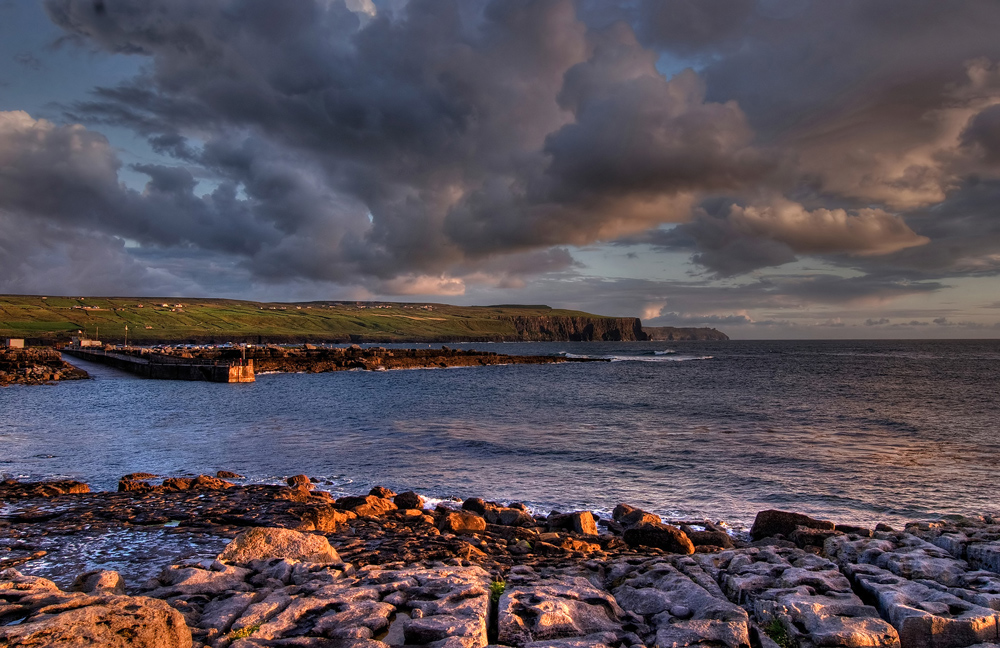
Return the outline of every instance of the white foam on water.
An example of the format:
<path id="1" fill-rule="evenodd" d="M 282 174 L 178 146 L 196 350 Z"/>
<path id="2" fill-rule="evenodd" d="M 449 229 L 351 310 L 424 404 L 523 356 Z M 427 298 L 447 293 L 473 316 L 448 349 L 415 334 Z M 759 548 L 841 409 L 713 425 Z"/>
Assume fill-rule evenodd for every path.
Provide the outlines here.
<path id="1" fill-rule="evenodd" d="M 624 355 L 620 354 L 602 355 L 585 355 L 560 352 L 563 357 L 571 359 L 600 360 L 604 360 L 612 362 L 678 362 L 696 360 L 706 360 L 713 359 L 714 356 L 705 356 L 677 355 L 675 351 L 655 351 L 653 355 Z"/>

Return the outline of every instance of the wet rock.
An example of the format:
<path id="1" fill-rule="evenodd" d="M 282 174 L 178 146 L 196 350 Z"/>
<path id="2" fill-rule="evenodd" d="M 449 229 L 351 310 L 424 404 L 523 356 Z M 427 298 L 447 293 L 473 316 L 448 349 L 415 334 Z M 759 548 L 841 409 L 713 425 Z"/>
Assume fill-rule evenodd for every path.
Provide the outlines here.
<path id="1" fill-rule="evenodd" d="M 216 472 L 216 477 L 223 479 L 245 479 L 244 476 L 234 472 L 226 470 L 220 470 Z"/>
<path id="2" fill-rule="evenodd" d="M 596 521 L 592 513 L 588 511 L 584 511 L 567 514 L 554 514 L 549 516 L 545 522 L 550 530 L 557 529 L 563 529 L 586 535 L 598 535 Z"/>
<path id="3" fill-rule="evenodd" d="M 675 527 L 660 523 L 646 523 L 626 529 L 623 538 L 629 546 L 640 546 L 658 548 L 673 553 L 689 554 L 694 553 L 694 545 L 684 532 Z"/>
<path id="4" fill-rule="evenodd" d="M 51 646 L 85 646 L 155 648 L 192 648 L 192 637 L 182 615 L 164 601 L 143 597 L 120 596 L 103 592 L 98 595 L 61 592 L 51 581 L 23 576 L 15 570 L 0 571 L 0 592 L 5 603 L 0 608 L 8 624 L 0 626 L 0 645 L 16 648 Z"/>
<path id="5" fill-rule="evenodd" d="M 751 529 L 751 535 L 754 540 L 759 540 L 763 538 L 778 535 L 789 536 L 798 526 L 814 529 L 834 530 L 836 526 L 833 522 L 818 520 L 802 514 L 776 510 L 766 510 L 758 513 Z"/>
<path id="6" fill-rule="evenodd" d="M 489 508 L 483 516 L 489 524 L 505 526 L 510 526 L 525 527 L 534 526 L 535 522 L 534 518 L 528 513 L 520 508 L 506 507 Z"/>
<path id="7" fill-rule="evenodd" d="M 696 550 L 700 547 L 717 547 L 723 549 L 732 549 L 734 545 L 732 538 L 724 530 L 716 528 L 707 528 L 701 531 L 695 530 L 686 525 L 679 526 L 690 539 Z"/>
<path id="8" fill-rule="evenodd" d="M 453 512 L 442 515 L 437 525 L 438 529 L 444 532 L 459 534 L 478 534 L 486 531 L 486 520 L 479 516 L 471 513 L 461 512 Z"/>
<path id="9" fill-rule="evenodd" d="M 125 594 L 125 585 L 124 581 L 118 572 L 107 570 L 93 570 L 81 574 L 74 580 L 71 590 L 74 591 L 88 593 L 100 593 Z"/>
<path id="10" fill-rule="evenodd" d="M 496 508 L 496 504 L 488 503 L 480 498 L 467 498 L 462 505 L 462 510 L 471 511 L 480 515 L 484 515 L 490 509 Z"/>
<path id="11" fill-rule="evenodd" d="M 312 487 L 310 478 L 304 474 L 300 474 L 288 478 L 286 482 L 289 487 L 310 489 Z"/>
<path id="12" fill-rule="evenodd" d="M 862 527 L 858 526 L 837 524 L 835 530 L 845 534 L 871 538 L 873 534 L 872 530 L 866 527 Z"/>
<path id="13" fill-rule="evenodd" d="M 625 529 L 643 524 L 658 524 L 663 522 L 659 516 L 625 504 L 620 504 L 614 508 L 612 517 L 617 522 Z"/>
<path id="14" fill-rule="evenodd" d="M 843 532 L 832 529 L 821 529 L 799 526 L 788 535 L 788 539 L 800 548 L 815 547 L 823 547 L 826 540 L 831 537 L 842 535 Z"/>
<path id="15" fill-rule="evenodd" d="M 285 558 L 314 563 L 340 563 L 340 557 L 330 545 L 328 540 L 322 536 L 302 533 L 286 529 L 258 527 L 246 531 L 238 535 L 219 556 L 218 560 L 241 564 L 246 564 L 253 560 L 276 558 Z"/>
<path id="16" fill-rule="evenodd" d="M 423 497 L 412 491 L 408 491 L 394 496 L 393 503 L 400 509 L 423 509 L 425 503 Z"/>

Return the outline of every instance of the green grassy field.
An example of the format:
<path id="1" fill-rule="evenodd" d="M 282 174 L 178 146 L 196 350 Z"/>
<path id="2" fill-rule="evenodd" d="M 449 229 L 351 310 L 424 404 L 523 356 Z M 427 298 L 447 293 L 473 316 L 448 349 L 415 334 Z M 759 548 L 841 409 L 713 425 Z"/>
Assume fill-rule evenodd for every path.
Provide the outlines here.
<path id="1" fill-rule="evenodd" d="M 602 317 L 576 311 L 552 309 L 546 306 L 516 306 L 462 307 L 428 303 L 338 302 L 269 303 L 217 299 L 24 296 L 0 296 L 0 337 L 17 337 L 44 343 L 67 340 L 81 330 L 88 337 L 114 343 L 124 341 L 127 324 L 129 341 L 139 343 L 168 342 L 245 341 L 256 342 L 258 337 L 266 341 L 340 341 L 352 339 L 379 341 L 442 341 L 468 339 L 513 339 L 518 333 L 506 316 L 563 316 Z"/>

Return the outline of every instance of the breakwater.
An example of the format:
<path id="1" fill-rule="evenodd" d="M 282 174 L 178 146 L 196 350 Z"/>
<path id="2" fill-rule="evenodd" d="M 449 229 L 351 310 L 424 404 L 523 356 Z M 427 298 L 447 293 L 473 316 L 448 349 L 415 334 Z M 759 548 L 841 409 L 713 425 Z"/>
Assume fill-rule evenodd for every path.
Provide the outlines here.
<path id="1" fill-rule="evenodd" d="M 88 377 L 87 373 L 63 361 L 58 352 L 49 348 L 29 348 L 25 349 L 0 349 L 0 386 L 13 384 L 38 385 L 56 381 L 83 379 Z"/>
<path id="2" fill-rule="evenodd" d="M 348 347 L 318 347 L 311 345 L 292 347 L 269 345 L 265 347 L 235 348 L 207 348 L 191 350 L 183 348 L 168 348 L 155 355 L 175 362 L 234 363 L 244 358 L 261 372 L 320 373 L 358 369 L 372 371 L 407 369 L 497 366 L 502 365 L 535 365 L 588 360 L 546 355 L 510 355 L 486 351 L 453 349 L 444 346 L 434 349 L 367 347 L 352 345 Z"/>
<path id="3" fill-rule="evenodd" d="M 74 357 L 110 366 L 145 378 L 169 380 L 203 381 L 225 383 L 246 383 L 255 381 L 254 369 L 252 360 L 245 363 L 239 361 L 225 362 L 208 360 L 176 358 L 160 354 L 146 354 L 136 355 L 100 349 L 96 350 L 68 347 L 62 351 Z"/>

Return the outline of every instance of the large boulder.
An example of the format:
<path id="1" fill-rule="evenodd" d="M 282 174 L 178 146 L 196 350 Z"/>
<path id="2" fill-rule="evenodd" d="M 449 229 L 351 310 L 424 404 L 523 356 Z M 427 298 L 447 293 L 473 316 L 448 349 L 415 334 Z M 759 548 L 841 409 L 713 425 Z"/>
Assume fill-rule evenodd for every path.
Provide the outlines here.
<path id="1" fill-rule="evenodd" d="M 163 490 L 172 492 L 175 491 L 187 490 L 191 488 L 194 481 L 194 478 L 174 477 L 169 477 L 164 479 L 161 485 Z"/>
<path id="2" fill-rule="evenodd" d="M 280 559 L 284 558 L 313 563 L 341 563 L 339 555 L 326 538 L 322 536 L 302 533 L 288 529 L 260 527 L 245 531 L 232 540 L 218 557 L 219 560 L 239 564 L 246 564 L 254 560 Z"/>
<path id="3" fill-rule="evenodd" d="M 659 523 L 644 523 L 626 530 L 623 537 L 626 543 L 631 546 L 642 546 L 656 548 L 672 553 L 691 554 L 695 551 L 693 543 L 683 531 L 670 525 Z"/>
<path id="4" fill-rule="evenodd" d="M 395 497 L 396 493 L 390 489 L 382 486 L 375 486 L 369 491 L 369 495 L 385 499 L 391 499 Z"/>
<path id="5" fill-rule="evenodd" d="M 100 593 L 125 594 L 125 586 L 124 581 L 117 571 L 105 570 L 93 570 L 81 574 L 76 577 L 72 586 L 72 590 L 87 593 Z"/>
<path id="6" fill-rule="evenodd" d="M 496 504 L 491 502 L 487 502 L 480 498 L 468 498 L 463 502 L 462 509 L 464 510 L 483 515 L 489 510 L 498 508 Z"/>
<path id="7" fill-rule="evenodd" d="M 657 524 L 663 522 L 659 516 L 625 504 L 619 504 L 613 511 L 613 519 L 626 528 L 637 526 L 643 524 Z"/>
<path id="8" fill-rule="evenodd" d="M 295 513 L 303 520 L 303 526 L 299 527 L 303 531 L 313 530 L 323 533 L 333 533 L 344 527 L 352 520 L 358 518 L 355 513 L 337 508 L 331 505 L 310 507 Z"/>
<path id="9" fill-rule="evenodd" d="M 310 478 L 304 474 L 299 474 L 288 478 L 286 482 L 290 487 L 297 488 L 302 488 L 308 490 L 312 487 Z"/>
<path id="10" fill-rule="evenodd" d="M 781 535 L 787 537 L 800 526 L 812 529 L 828 530 L 832 531 L 836 528 L 833 522 L 818 520 L 802 514 L 777 510 L 766 510 L 758 513 L 751 529 L 751 536 L 755 540 Z"/>
<path id="11" fill-rule="evenodd" d="M 528 513 L 522 509 L 510 507 L 504 507 L 493 510 L 488 510 L 484 516 L 488 523 L 506 526 L 527 527 L 534 526 L 535 522 L 534 518 Z"/>
<path id="12" fill-rule="evenodd" d="M 425 503 L 424 498 L 412 490 L 396 495 L 393 499 L 394 504 L 400 509 L 423 509 Z"/>
<path id="13" fill-rule="evenodd" d="M 145 597 L 122 596 L 103 592 L 97 595 L 61 592 L 53 582 L 44 579 L 24 576 L 15 570 L 0 571 L 0 594 L 5 602 L 3 606 L 5 618 L 20 621 L 15 625 L 0 625 L 0 645 L 10 648 L 33 648 L 71 646 L 113 648 L 192 648 L 192 636 L 183 616 L 164 601 Z"/>
<path id="14" fill-rule="evenodd" d="M 440 519 L 438 523 L 438 528 L 444 532 L 459 534 L 473 534 L 484 533 L 486 530 L 486 519 L 472 513 L 462 512 L 445 513 Z"/>
<path id="15" fill-rule="evenodd" d="M 596 521 L 592 513 L 588 511 L 582 511 L 566 514 L 556 513 L 550 514 L 546 520 L 546 523 L 549 530 L 563 529 L 586 535 L 598 535 Z"/>
<path id="16" fill-rule="evenodd" d="M 389 511 L 398 509 L 397 505 L 387 499 L 372 495 L 366 496 L 358 496 L 344 497 L 336 500 L 336 506 L 342 509 L 351 511 L 360 517 L 379 517 Z"/>

